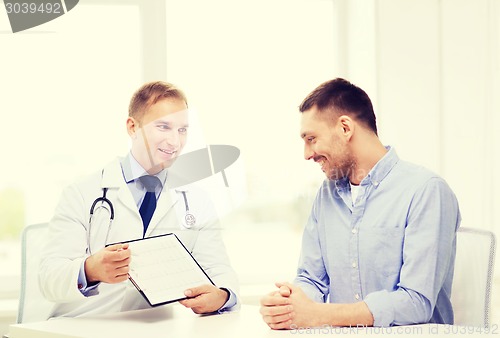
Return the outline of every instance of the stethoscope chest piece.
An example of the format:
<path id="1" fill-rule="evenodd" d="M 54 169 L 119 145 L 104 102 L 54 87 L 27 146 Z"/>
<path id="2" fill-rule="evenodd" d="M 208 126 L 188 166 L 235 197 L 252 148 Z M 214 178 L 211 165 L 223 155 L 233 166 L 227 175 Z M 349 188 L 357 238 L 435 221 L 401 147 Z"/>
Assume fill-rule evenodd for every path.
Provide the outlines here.
<path id="1" fill-rule="evenodd" d="M 187 212 L 185 216 L 185 222 L 187 227 L 191 227 L 195 225 L 196 224 L 196 220 L 194 216 L 194 215 L 189 212 Z"/>
<path id="2" fill-rule="evenodd" d="M 190 212 L 189 205 L 187 200 L 186 193 L 185 191 L 181 191 L 182 194 L 184 199 L 185 209 L 184 226 L 187 230 L 188 229 L 192 227 L 196 224 L 196 219 L 194 215 Z"/>

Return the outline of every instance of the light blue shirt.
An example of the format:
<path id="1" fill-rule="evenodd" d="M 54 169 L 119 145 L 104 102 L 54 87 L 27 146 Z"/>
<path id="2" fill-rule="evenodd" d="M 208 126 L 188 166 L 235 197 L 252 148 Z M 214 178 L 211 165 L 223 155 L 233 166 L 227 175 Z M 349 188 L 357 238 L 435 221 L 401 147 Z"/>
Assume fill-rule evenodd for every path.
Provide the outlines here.
<path id="1" fill-rule="evenodd" d="M 142 166 L 136 160 L 130 152 L 121 162 L 122 172 L 126 183 L 130 190 L 138 208 L 140 208 L 146 192 L 145 188 L 138 178 L 148 174 Z M 91 285 L 87 284 L 84 266 L 85 261 L 83 261 L 80 268 L 78 279 L 78 286 L 81 293 L 87 297 L 98 293 L 96 289 L 99 283 Z M 230 290 L 226 288 L 222 288 L 228 291 L 229 297 L 226 303 L 217 311 L 220 313 L 231 310 L 231 308 L 235 306 L 237 302 L 236 295 Z M 158 199 L 162 191 L 167 175 L 167 170 L 163 170 L 155 175 L 155 176 L 159 178 L 161 185 L 156 186 L 155 194 L 157 199 Z"/>
<path id="2" fill-rule="evenodd" d="M 143 200 L 146 193 L 146 189 L 138 178 L 139 178 L 145 175 L 149 175 L 141 165 L 140 165 L 130 152 L 121 162 L 122 170 L 125 181 L 130 190 L 138 208 L 140 208 Z M 161 181 L 161 185 L 156 186 L 155 193 L 156 198 L 158 199 L 162 191 L 167 175 L 167 170 L 163 170 L 155 175 Z"/>
<path id="3" fill-rule="evenodd" d="M 345 178 L 338 180 L 325 180 L 317 195 L 303 235 L 302 247 L 295 284 L 299 285 L 310 298 L 317 302 L 348 303 L 364 301 L 373 315 L 375 326 L 404 325 L 418 323 L 453 323 L 453 312 L 450 300 L 456 245 L 456 232 L 461 220 L 457 199 L 444 180 L 426 169 L 399 159 L 394 149 L 387 147 L 388 151 L 361 182 L 356 202 L 352 203 L 349 180 Z"/>

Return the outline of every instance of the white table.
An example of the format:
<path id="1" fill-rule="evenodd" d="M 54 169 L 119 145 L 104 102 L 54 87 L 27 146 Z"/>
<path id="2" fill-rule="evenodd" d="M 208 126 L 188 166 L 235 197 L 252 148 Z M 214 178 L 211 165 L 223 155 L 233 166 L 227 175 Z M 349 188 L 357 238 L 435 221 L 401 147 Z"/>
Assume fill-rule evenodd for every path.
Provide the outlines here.
<path id="1" fill-rule="evenodd" d="M 57 319 L 41 322 L 10 325 L 8 338 L 17 338 L 28 337 L 32 338 L 45 337 L 87 337 L 91 338 L 108 337 L 205 337 L 209 336 L 218 337 L 232 337 L 241 336 L 238 332 L 244 333 L 248 331 L 252 337 L 264 337 L 272 332 L 262 320 L 257 306 L 243 306 L 240 311 L 218 315 L 198 315 L 178 304 L 173 304 L 154 308 L 96 316 Z"/>
<path id="2" fill-rule="evenodd" d="M 310 329 L 301 329 L 286 331 L 276 331 L 269 329 L 260 316 L 258 306 L 243 305 L 240 311 L 221 315 L 196 315 L 189 310 L 178 304 L 174 304 L 150 309 L 118 313 L 93 317 L 56 319 L 43 322 L 10 325 L 9 338 L 21 338 L 25 337 L 36 338 L 48 337 L 55 338 L 71 337 L 76 338 L 89 337 L 93 338 L 106 337 L 188 337 L 192 338 L 201 337 L 233 338 L 246 337 L 256 338 L 265 337 L 323 337 L 328 335 L 353 334 L 360 336 L 392 336 L 431 337 L 435 338 L 453 334 L 478 337 L 487 336 L 484 332 L 472 332 L 472 328 L 464 328 L 455 326 L 431 324 L 388 328 L 325 327 Z"/>

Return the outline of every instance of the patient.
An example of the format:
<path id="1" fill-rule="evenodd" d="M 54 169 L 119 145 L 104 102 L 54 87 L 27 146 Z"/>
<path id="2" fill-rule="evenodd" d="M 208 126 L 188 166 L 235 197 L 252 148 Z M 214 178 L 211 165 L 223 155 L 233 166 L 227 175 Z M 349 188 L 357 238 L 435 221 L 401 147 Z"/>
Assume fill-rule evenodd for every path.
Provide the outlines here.
<path id="1" fill-rule="evenodd" d="M 455 253 L 456 232 L 461 220 L 457 199 L 445 181 L 433 172 L 400 159 L 394 147 L 384 146 L 378 138 L 376 120 L 370 99 L 362 89 L 343 79 L 338 78 L 322 84 L 311 92 L 300 105 L 301 119 L 300 137 L 304 140 L 304 158 L 318 163 L 327 177 L 318 192 L 303 234 L 302 249 L 294 283 L 276 283 L 277 289 L 262 298 L 260 311 L 265 322 L 273 329 L 286 329 L 327 325 L 344 326 L 386 326 L 422 323 L 453 323 L 453 312 L 450 299 Z"/>

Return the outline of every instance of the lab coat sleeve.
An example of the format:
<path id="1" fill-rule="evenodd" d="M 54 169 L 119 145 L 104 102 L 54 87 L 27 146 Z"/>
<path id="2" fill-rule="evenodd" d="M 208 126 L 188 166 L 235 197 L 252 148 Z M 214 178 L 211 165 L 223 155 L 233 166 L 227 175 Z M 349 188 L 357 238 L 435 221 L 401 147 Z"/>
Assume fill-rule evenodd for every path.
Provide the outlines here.
<path id="1" fill-rule="evenodd" d="M 224 311 L 237 309 L 240 305 L 239 296 L 239 286 L 236 274 L 230 265 L 230 261 L 223 241 L 221 225 L 214 207 L 209 197 L 205 195 L 201 200 L 197 201 L 197 208 L 200 214 L 204 215 L 202 222 L 198 228 L 198 235 L 192 251 L 192 254 L 218 288 L 225 288 L 231 291 L 236 298 L 234 306 L 230 308 L 224 307 Z"/>
<path id="2" fill-rule="evenodd" d="M 78 185 L 74 184 L 63 191 L 59 204 L 56 208 L 55 215 L 49 223 L 49 231 L 48 240 L 41 254 L 41 261 L 39 269 L 39 283 L 41 292 L 49 301 L 56 302 L 69 302 L 79 300 L 86 297 L 79 291 L 78 284 L 78 276 L 82 265 L 87 256 L 86 251 L 85 203 L 82 195 L 78 187 Z"/>

